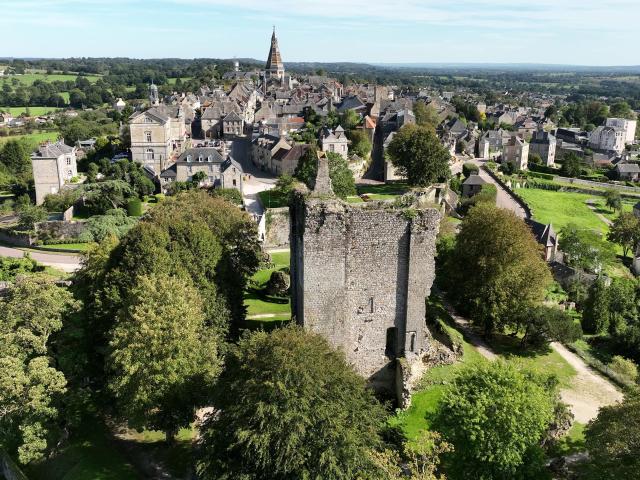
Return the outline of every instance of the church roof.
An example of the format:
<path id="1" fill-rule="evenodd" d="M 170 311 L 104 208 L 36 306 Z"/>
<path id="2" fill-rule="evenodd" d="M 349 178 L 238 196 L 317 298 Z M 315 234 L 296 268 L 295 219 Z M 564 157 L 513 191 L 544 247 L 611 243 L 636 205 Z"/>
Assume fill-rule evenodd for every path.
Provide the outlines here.
<path id="1" fill-rule="evenodd" d="M 271 39 L 271 44 L 269 53 L 265 69 L 268 71 L 273 71 L 284 70 L 282 58 L 280 53 L 277 39 L 275 31 L 275 27 Z"/>

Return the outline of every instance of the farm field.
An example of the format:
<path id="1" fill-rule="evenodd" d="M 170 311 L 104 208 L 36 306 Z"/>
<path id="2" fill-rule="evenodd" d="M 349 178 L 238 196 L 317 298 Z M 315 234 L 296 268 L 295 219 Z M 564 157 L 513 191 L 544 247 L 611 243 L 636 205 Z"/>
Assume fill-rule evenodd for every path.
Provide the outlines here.
<path id="1" fill-rule="evenodd" d="M 42 80 L 47 82 L 62 81 L 75 81 L 78 76 L 77 74 L 65 74 L 67 75 L 59 74 L 33 73 L 27 73 L 29 74 L 17 75 L 10 75 L 0 78 L 0 85 L 6 82 L 6 83 L 13 82 L 13 79 L 17 79 L 21 83 L 28 86 L 32 85 L 37 80 Z M 87 75 L 82 77 L 84 77 L 92 83 L 94 83 L 101 77 L 96 75 Z"/>
<path id="2" fill-rule="evenodd" d="M 61 110 L 61 108 L 51 107 L 32 106 L 26 107 L 27 106 L 18 107 L 14 107 L 0 106 L 0 111 L 10 113 L 13 117 L 17 117 L 26 112 L 27 107 L 29 109 L 31 116 L 38 116 L 43 115 Z M 68 98 L 68 92 L 67 95 Z"/>
<path id="3" fill-rule="evenodd" d="M 55 131 L 51 132 L 40 132 L 29 134 L 9 136 L 7 137 L 0 137 L 0 145 L 1 145 L 10 140 L 21 140 L 27 143 L 28 149 L 35 149 L 38 145 L 40 143 L 48 140 L 53 141 L 57 140 L 59 133 Z"/>

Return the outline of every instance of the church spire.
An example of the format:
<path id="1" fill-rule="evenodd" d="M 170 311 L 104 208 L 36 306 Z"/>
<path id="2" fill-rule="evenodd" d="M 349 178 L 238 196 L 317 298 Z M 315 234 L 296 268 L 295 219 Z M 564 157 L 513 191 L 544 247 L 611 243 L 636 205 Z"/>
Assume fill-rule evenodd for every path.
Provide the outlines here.
<path id="1" fill-rule="evenodd" d="M 265 69 L 265 75 L 267 79 L 271 78 L 275 78 L 282 79 L 284 76 L 284 67 L 279 49 L 279 48 L 274 25 L 271 41 L 271 45 Z"/>

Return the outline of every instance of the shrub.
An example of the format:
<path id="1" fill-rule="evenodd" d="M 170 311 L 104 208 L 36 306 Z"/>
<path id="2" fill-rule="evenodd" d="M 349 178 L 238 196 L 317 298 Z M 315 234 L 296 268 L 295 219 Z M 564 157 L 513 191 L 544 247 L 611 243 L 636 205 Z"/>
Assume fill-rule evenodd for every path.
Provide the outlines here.
<path id="1" fill-rule="evenodd" d="M 237 189 L 231 188 L 219 188 L 211 190 L 211 196 L 222 198 L 235 205 L 242 205 L 243 201 L 242 194 Z"/>
<path id="2" fill-rule="evenodd" d="M 474 174 L 478 174 L 479 172 L 479 167 L 473 163 L 467 162 L 463 164 L 462 171 L 463 175 L 467 178 L 471 175 Z"/>
<path id="3" fill-rule="evenodd" d="M 127 205 L 127 211 L 129 216 L 136 217 L 142 216 L 143 212 L 141 199 L 135 198 L 129 201 Z"/>
<path id="4" fill-rule="evenodd" d="M 632 361 L 616 354 L 612 359 L 608 366 L 616 373 L 622 376 L 627 377 L 635 382 L 638 377 L 638 368 L 636 364 Z"/>

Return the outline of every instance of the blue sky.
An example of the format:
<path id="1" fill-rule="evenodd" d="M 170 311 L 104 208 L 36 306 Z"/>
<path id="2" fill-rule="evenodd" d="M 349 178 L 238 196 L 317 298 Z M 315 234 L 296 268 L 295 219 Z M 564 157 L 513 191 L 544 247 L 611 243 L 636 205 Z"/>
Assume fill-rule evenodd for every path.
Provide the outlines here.
<path id="1" fill-rule="evenodd" d="M 640 65 L 640 31 L 637 23 L 640 18 L 640 0 L 323 0 L 0 0 L 0 56 L 62 57 L 75 56 L 123 56 L 141 58 L 182 57 L 211 57 L 215 58 L 246 57 L 266 59 L 272 25 L 276 25 L 284 61 L 326 61 L 397 62 L 549 63 L 592 65 Z"/>

